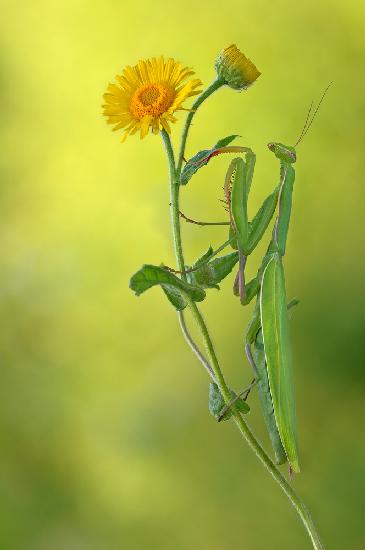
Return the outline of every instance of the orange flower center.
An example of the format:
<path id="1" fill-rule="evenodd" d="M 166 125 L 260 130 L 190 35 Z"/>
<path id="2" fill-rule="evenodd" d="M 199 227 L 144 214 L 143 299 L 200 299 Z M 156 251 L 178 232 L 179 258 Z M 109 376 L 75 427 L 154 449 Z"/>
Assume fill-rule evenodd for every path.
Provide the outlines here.
<path id="1" fill-rule="evenodd" d="M 167 85 L 158 83 L 154 84 L 149 83 L 137 89 L 131 98 L 130 109 L 131 112 L 134 117 L 139 120 L 146 116 L 158 117 L 169 109 L 173 102 L 175 95 L 174 90 Z"/>

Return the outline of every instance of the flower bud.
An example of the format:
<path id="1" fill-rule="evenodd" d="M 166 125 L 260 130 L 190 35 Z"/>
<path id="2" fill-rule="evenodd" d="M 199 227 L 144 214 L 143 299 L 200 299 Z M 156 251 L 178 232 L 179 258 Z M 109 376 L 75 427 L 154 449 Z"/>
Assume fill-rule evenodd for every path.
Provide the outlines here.
<path id="1" fill-rule="evenodd" d="M 241 91 L 246 89 L 255 82 L 255 81 L 261 74 L 256 67 L 235 45 L 231 45 L 223 50 L 218 56 L 215 63 L 215 67 L 218 77 L 226 83 L 232 89 Z"/>

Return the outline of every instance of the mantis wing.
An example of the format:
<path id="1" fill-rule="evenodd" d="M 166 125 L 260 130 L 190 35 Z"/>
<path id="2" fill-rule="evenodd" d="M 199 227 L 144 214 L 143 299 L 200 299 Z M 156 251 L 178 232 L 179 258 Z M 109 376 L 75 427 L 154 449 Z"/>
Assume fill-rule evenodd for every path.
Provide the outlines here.
<path id="1" fill-rule="evenodd" d="M 266 367 L 265 354 L 262 335 L 262 328 L 257 333 L 254 344 L 253 356 L 257 371 L 258 377 L 257 387 L 265 423 L 268 431 L 271 442 L 275 454 L 276 464 L 284 464 L 287 460 L 286 454 L 281 441 L 275 419 L 274 411 L 269 386 L 268 376 Z"/>
<path id="2" fill-rule="evenodd" d="M 288 327 L 287 305 L 284 272 L 281 257 L 275 252 L 266 267 L 263 275 L 260 300 L 261 320 L 268 376 L 275 417 L 281 441 L 293 472 L 300 472 L 297 446 L 295 405 L 293 384 L 292 365 Z"/>

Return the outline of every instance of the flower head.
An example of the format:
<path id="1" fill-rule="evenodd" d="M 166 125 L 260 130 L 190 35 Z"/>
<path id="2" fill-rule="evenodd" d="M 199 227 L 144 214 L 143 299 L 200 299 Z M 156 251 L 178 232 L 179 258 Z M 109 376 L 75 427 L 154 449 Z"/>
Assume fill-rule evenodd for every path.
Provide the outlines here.
<path id="1" fill-rule="evenodd" d="M 243 90 L 248 88 L 261 74 L 256 67 L 235 45 L 231 45 L 223 50 L 218 56 L 215 63 L 215 67 L 218 77 L 225 81 L 227 85 L 236 90 Z"/>
<path id="2" fill-rule="evenodd" d="M 105 104 L 103 114 L 108 118 L 107 123 L 115 125 L 113 130 L 124 129 L 123 142 L 129 135 L 140 131 L 141 140 L 146 136 L 150 127 L 155 135 L 163 128 L 170 134 L 169 122 L 176 122 L 176 117 L 172 114 L 178 110 L 183 110 L 182 104 L 187 98 L 201 93 L 195 89 L 202 84 L 199 79 L 185 80 L 195 73 L 191 68 L 183 68 L 181 64 L 170 58 L 165 62 L 163 57 L 145 60 L 141 60 L 133 67 L 127 66 L 120 75 L 115 76 L 117 84 L 109 84 L 107 91 L 104 95 Z"/>

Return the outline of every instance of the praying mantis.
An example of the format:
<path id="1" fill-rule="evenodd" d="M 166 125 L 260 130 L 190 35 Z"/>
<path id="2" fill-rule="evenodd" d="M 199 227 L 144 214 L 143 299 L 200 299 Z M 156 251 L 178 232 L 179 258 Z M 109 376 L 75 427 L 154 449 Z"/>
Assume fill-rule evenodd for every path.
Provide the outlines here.
<path id="1" fill-rule="evenodd" d="M 268 147 L 280 161 L 280 183 L 265 201 L 249 226 L 247 216 L 247 200 L 252 181 L 255 156 L 251 150 L 246 150 L 246 159 L 237 158 L 232 161 L 226 176 L 225 189 L 231 222 L 230 231 L 237 236 L 237 246 L 240 262 L 235 287 L 243 305 L 247 304 L 256 296 L 256 305 L 245 336 L 245 351 L 254 372 L 264 418 L 278 465 L 288 461 L 292 472 L 300 472 L 297 441 L 291 353 L 288 329 L 288 320 L 284 270 L 282 259 L 285 253 L 286 243 L 289 226 L 295 173 L 292 165 L 296 160 L 295 148 L 279 143 L 269 143 Z M 247 256 L 253 251 L 265 232 L 278 204 L 278 211 L 270 243 L 257 275 L 249 284 L 251 291 L 246 293 L 243 269 Z M 254 345 L 254 354 L 250 347 Z"/>
<path id="2" fill-rule="evenodd" d="M 297 158 L 295 147 L 299 144 L 308 131 L 328 90 L 328 85 L 310 121 L 311 105 L 303 129 L 294 147 L 275 142 L 268 143 L 268 148 L 280 162 L 280 177 L 278 185 L 266 199 L 251 222 L 248 221 L 247 204 L 254 173 L 256 157 L 252 150 L 246 147 L 225 147 L 223 152 L 242 152 L 246 158 L 237 157 L 232 160 L 226 175 L 224 187 L 225 200 L 229 214 L 229 243 L 237 251 L 239 267 L 234 286 L 234 293 L 239 296 L 242 305 L 246 305 L 256 298 L 253 314 L 245 335 L 245 351 L 254 373 L 263 415 L 275 456 L 277 464 L 289 463 L 290 472 L 298 473 L 300 469 L 297 436 L 295 399 L 294 395 L 292 358 L 289 335 L 288 309 L 297 303 L 296 299 L 288 304 L 286 293 L 283 259 L 285 253 L 291 213 L 293 189 L 295 178 L 294 164 Z M 244 272 L 248 256 L 253 252 L 265 233 L 276 211 L 277 213 L 269 246 L 256 276 L 246 285 Z M 210 153 L 209 157 L 204 157 L 199 161 L 205 163 L 214 155 Z M 234 400 L 221 412 L 220 419 L 232 404 Z M 196 223 L 183 215 L 187 221 Z"/>
<path id="3" fill-rule="evenodd" d="M 268 147 L 280 161 L 280 181 L 272 193 L 267 197 L 251 222 L 248 221 L 247 206 L 255 165 L 256 157 L 252 150 L 246 147 L 234 148 L 245 154 L 245 159 L 238 157 L 232 159 L 225 178 L 224 193 L 229 215 L 229 239 L 213 253 L 207 254 L 196 263 L 196 267 L 186 269 L 185 273 L 189 275 L 201 271 L 207 265 L 212 265 L 212 257 L 229 244 L 238 252 L 234 264 L 238 259 L 239 267 L 234 286 L 234 293 L 240 296 L 241 305 L 248 305 L 256 296 L 256 305 L 245 336 L 245 352 L 254 372 L 264 418 L 278 465 L 289 461 L 290 472 L 300 472 L 297 441 L 291 353 L 290 348 L 284 268 L 282 259 L 285 254 L 290 219 L 295 172 L 293 166 L 296 161 L 296 152 L 294 147 L 284 145 L 280 143 L 270 142 Z M 244 271 L 247 258 L 254 250 L 265 233 L 277 209 L 277 214 L 271 240 L 256 277 L 246 285 Z M 218 419 L 222 419 L 229 408 L 241 396 L 238 396 L 222 410 Z M 182 214 L 184 220 L 201 225 L 212 225 L 212 223 L 196 222 Z M 192 284 L 200 281 L 196 274 L 196 279 L 191 279 Z M 205 280 L 201 277 L 200 284 Z M 220 222 L 216 225 L 224 225 Z"/>

